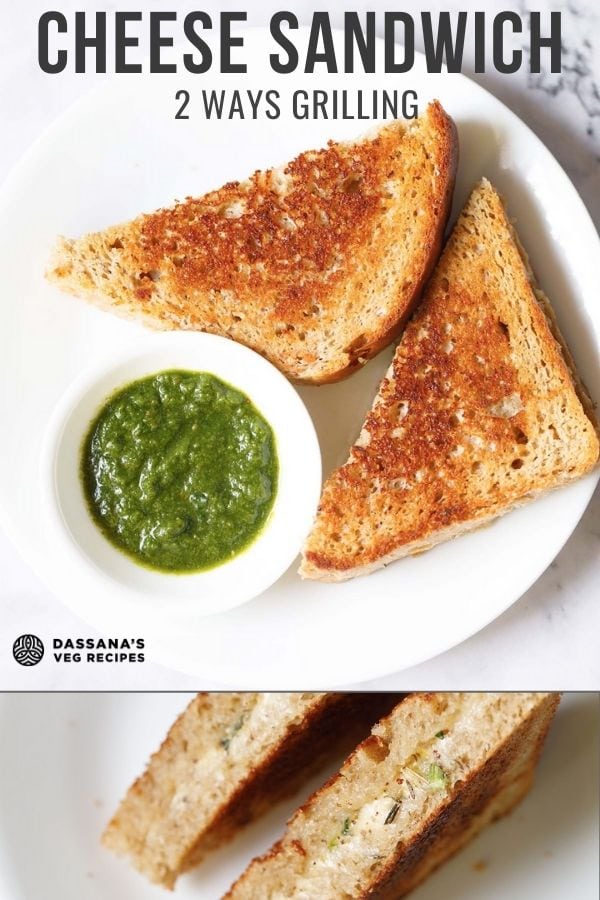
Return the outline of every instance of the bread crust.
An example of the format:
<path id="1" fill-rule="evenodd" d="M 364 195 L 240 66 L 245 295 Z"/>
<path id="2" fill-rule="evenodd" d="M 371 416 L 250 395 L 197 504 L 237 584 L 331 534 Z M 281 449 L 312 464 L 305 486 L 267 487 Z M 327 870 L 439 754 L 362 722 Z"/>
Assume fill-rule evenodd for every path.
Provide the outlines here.
<path id="1" fill-rule="evenodd" d="M 408 555 L 417 554 L 455 536 L 485 526 L 499 516 L 588 473 L 598 462 L 598 423 L 545 297 L 537 287 L 529 263 L 495 189 L 485 179 L 471 194 L 425 292 L 423 302 L 408 325 L 360 435 L 345 465 L 333 473 L 325 483 L 315 525 L 305 544 L 300 575 L 326 581 L 340 581 L 368 573 Z"/>
<path id="2" fill-rule="evenodd" d="M 436 100 L 408 129 L 396 121 L 353 143 L 332 143 L 320 151 L 306 151 L 282 169 L 255 173 L 247 182 L 233 182 L 206 195 L 76 240 L 60 240 L 46 276 L 61 289 L 128 318 L 138 318 L 155 328 L 200 330 L 227 336 L 263 354 L 294 381 L 321 384 L 345 378 L 398 336 L 437 260 L 451 204 L 458 157 L 458 141 L 455 125 Z"/>

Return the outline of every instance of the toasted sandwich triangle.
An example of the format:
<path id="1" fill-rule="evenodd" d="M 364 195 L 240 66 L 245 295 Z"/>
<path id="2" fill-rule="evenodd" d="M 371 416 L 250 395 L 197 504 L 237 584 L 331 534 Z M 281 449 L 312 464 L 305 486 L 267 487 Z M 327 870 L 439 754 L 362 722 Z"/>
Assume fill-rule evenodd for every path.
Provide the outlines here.
<path id="1" fill-rule="evenodd" d="M 598 461 L 598 440 L 591 405 L 559 334 L 548 301 L 536 287 L 530 267 L 496 191 L 485 179 L 476 187 L 462 211 L 417 310 L 405 330 L 392 363 L 347 462 L 326 480 L 314 527 L 306 542 L 300 571 L 303 577 L 335 581 L 367 573 L 403 556 L 419 553 L 446 539 L 478 527 L 517 506 L 586 474 Z"/>
<path id="2" fill-rule="evenodd" d="M 371 735 L 357 747 L 337 772 L 292 815 L 280 840 L 251 863 L 223 900 L 282 900 L 329 900 L 334 898 L 392 900 L 404 897 L 489 823 L 511 811 L 531 787 L 542 746 L 559 701 L 558 695 L 522 693 L 440 693 L 410 695 L 372 729 Z"/>
<path id="3" fill-rule="evenodd" d="M 355 142 L 330 142 L 324 149 L 305 152 L 282 168 L 256 172 L 245 182 L 232 182 L 207 194 L 77 239 L 60 240 L 46 276 L 59 288 L 120 315 L 136 318 L 158 328 L 197 330 L 227 336 L 263 354 L 293 380 L 320 383 L 345 378 L 398 336 L 438 257 L 452 198 L 458 149 L 455 125 L 436 101 L 408 127 L 399 122 L 391 122 Z"/>
<path id="4" fill-rule="evenodd" d="M 293 793 L 305 779 L 338 752 L 347 752 L 368 733 L 374 722 L 398 702 L 399 696 L 392 693 L 246 693 L 219 692 L 198 694 L 174 723 L 160 748 L 152 756 L 144 773 L 132 784 L 102 835 L 103 846 L 126 858 L 151 881 L 171 890 L 182 873 L 198 865 L 210 852 L 233 838 L 245 825 L 264 814 L 279 800 Z"/>

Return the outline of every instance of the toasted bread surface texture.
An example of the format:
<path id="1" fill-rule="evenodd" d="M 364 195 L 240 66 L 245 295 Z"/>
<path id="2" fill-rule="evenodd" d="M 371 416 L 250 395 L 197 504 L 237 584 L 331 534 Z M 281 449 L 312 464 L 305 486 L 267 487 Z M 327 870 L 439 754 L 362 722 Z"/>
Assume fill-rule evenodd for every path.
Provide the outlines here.
<path id="1" fill-rule="evenodd" d="M 335 581 L 369 572 L 405 555 L 413 554 L 486 523 L 510 509 L 586 474 L 598 461 L 598 439 L 591 406 L 557 330 L 548 302 L 535 285 L 531 270 L 496 191 L 485 179 L 476 187 L 460 215 L 415 315 L 407 326 L 360 435 L 347 460 L 325 483 L 314 527 L 305 544 L 301 572 L 304 577 Z"/>
<path id="2" fill-rule="evenodd" d="M 404 896 L 491 820 L 509 811 L 528 791 L 543 742 L 558 703 L 557 694 L 466 694 L 411 695 L 373 729 L 372 735 L 359 745 L 337 773 L 290 818 L 285 835 L 267 854 L 253 861 L 228 894 L 229 900 L 320 900 L 328 898 L 395 900 Z"/>
<path id="3" fill-rule="evenodd" d="M 395 695 L 323 694 L 199 694 L 174 724 L 159 750 L 153 755 L 144 774 L 130 788 L 103 834 L 103 845 L 129 859 L 137 869 L 154 882 L 171 889 L 180 874 L 198 864 L 209 851 L 232 838 L 241 827 L 268 809 L 273 803 L 297 789 L 301 781 L 338 750 L 348 751 L 398 699 Z"/>
<path id="4" fill-rule="evenodd" d="M 392 340 L 400 331 L 438 257 L 453 191 L 458 149 L 455 126 L 437 101 L 409 128 L 396 121 L 353 143 L 330 143 L 325 149 L 305 152 L 282 168 L 256 172 L 248 181 L 230 183 L 206 195 L 75 240 L 60 240 L 46 276 L 62 289 L 125 316 L 140 318 L 159 328 L 199 330 L 224 335 L 257 350 L 294 380 L 321 383 L 345 377 Z"/>

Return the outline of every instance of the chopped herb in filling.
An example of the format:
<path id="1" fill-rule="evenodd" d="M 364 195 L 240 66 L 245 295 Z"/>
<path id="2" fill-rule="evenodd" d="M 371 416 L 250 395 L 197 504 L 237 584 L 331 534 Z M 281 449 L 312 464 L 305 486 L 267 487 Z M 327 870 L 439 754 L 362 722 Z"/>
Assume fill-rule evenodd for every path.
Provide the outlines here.
<path id="1" fill-rule="evenodd" d="M 228 751 L 232 740 L 242 727 L 244 722 L 244 715 L 241 715 L 229 728 L 224 736 L 220 741 L 221 746 L 227 751 Z"/>
<path id="2" fill-rule="evenodd" d="M 448 780 L 447 776 L 441 767 L 436 763 L 431 763 L 427 772 L 427 780 L 431 787 L 435 789 L 445 789 L 447 785 Z"/>
<path id="3" fill-rule="evenodd" d="M 342 827 L 340 833 L 331 839 L 328 843 L 328 849 L 334 849 L 338 845 L 340 838 L 345 836 L 350 833 L 351 825 L 351 819 L 348 817 L 346 817 L 343 822 Z"/>
<path id="4" fill-rule="evenodd" d="M 392 824 L 400 808 L 400 802 L 395 800 L 384 822 L 385 825 Z"/>

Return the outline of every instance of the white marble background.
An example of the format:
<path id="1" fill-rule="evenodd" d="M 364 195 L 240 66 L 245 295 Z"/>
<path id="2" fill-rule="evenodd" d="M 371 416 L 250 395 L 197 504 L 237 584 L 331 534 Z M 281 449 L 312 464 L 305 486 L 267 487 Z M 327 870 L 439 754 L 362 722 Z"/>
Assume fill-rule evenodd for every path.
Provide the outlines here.
<path id="1" fill-rule="evenodd" d="M 598 651 L 600 579 L 600 495 L 598 491 L 577 529 L 550 568 L 510 610 L 477 635 L 438 658 L 397 675 L 369 683 L 368 688 L 447 689 L 598 689 L 600 685 L 600 655 Z M 492 71 L 473 77 L 527 122 L 560 161 L 582 195 L 596 223 L 600 228 L 600 4 L 595 0 L 475 2 L 425 3 L 408 0 L 401 5 L 408 12 L 485 9 L 490 14 L 501 9 L 538 10 L 560 9 L 563 14 L 563 74 L 501 76 Z M 61 635 L 91 636 L 95 633 L 65 609 L 29 571 L 7 539 L 0 532 L 0 689 L 118 689 L 191 689 L 220 687 L 147 663 L 142 665 L 58 666 L 46 657 L 39 666 L 24 670 L 12 662 L 10 647 L 16 635 L 28 631 L 48 638 Z M 0 39 L 0 182 L 39 133 L 63 110 L 92 86 L 99 76 L 67 74 L 56 77 L 45 76 L 36 66 L 36 32 L 39 15 L 51 6 L 46 0 L 11 3 L 3 1 Z M 365 3 L 251 2 L 168 3 L 155 8 L 203 9 L 212 14 L 222 9 L 248 9 L 250 25 L 262 25 L 277 9 L 292 9 L 303 23 L 314 9 L 330 9 L 334 25 L 342 20 L 343 10 L 394 9 L 398 4 L 376 0 Z M 53 6 L 69 15 L 74 9 L 124 8 L 123 3 L 89 3 L 82 0 L 62 0 Z M 468 46 L 463 71 L 472 76 L 473 50 Z M 155 6 L 129 1 L 125 8 L 132 10 Z"/>

